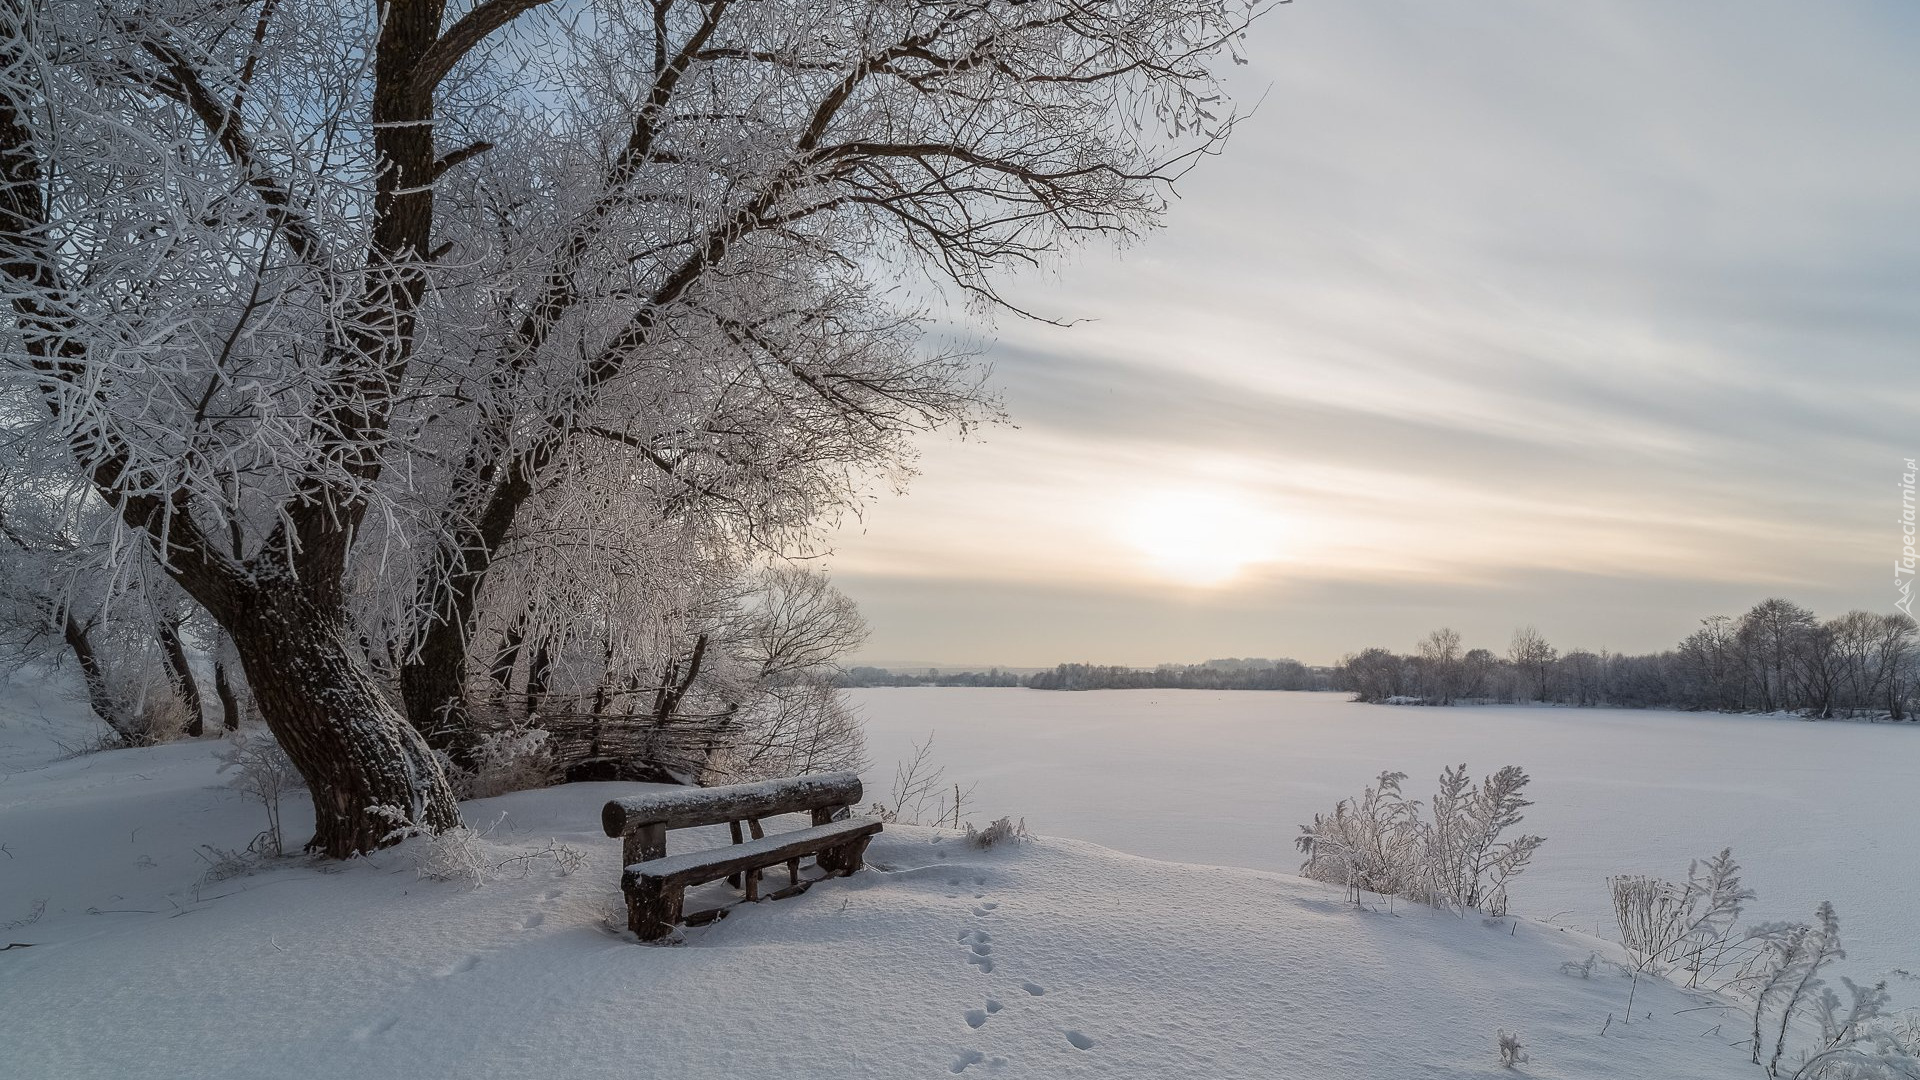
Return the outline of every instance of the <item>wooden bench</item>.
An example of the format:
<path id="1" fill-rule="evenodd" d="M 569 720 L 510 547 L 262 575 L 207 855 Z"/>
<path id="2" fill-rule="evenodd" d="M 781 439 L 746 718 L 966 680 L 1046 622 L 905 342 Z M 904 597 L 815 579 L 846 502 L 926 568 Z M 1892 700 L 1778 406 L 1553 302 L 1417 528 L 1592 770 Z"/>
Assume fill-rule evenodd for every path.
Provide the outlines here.
<path id="1" fill-rule="evenodd" d="M 730 786 L 682 789 L 612 800 L 602 809 L 605 834 L 623 839 L 622 889 L 627 899 L 630 929 L 644 942 L 664 937 L 682 920 L 693 926 L 724 915 L 725 907 L 683 915 L 684 893 L 688 887 L 722 879 L 744 890 L 745 900 L 758 902 L 761 871 L 785 863 L 790 883 L 767 899 L 779 899 L 805 892 L 815 880 L 801 877 L 800 859 L 811 855 L 823 876 L 850 875 L 861 867 L 868 842 L 882 828 L 880 821 L 847 816 L 863 795 L 862 783 L 854 773 L 830 773 Z M 733 845 L 670 856 L 666 855 L 666 835 L 669 830 L 724 823 L 731 825 Z M 810 811 L 812 827 L 769 836 L 761 828 L 762 817 Z M 753 839 L 743 837 L 742 822 L 747 824 Z"/>

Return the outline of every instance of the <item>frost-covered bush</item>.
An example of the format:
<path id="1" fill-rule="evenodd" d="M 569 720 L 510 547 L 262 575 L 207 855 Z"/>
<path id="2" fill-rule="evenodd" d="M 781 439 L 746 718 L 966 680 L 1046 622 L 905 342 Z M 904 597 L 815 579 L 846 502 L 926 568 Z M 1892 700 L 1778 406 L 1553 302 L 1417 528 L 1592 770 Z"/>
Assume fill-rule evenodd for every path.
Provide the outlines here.
<path id="1" fill-rule="evenodd" d="M 1734 949 L 1735 926 L 1744 905 L 1756 895 L 1740 883 L 1739 867 L 1728 848 L 1703 862 L 1691 862 L 1685 882 L 1671 882 L 1647 876 L 1617 876 L 1608 879 L 1620 939 L 1639 970 L 1661 975 L 1675 969 L 1686 972 L 1689 987 L 1713 981 L 1740 950 Z"/>
<path id="2" fill-rule="evenodd" d="M 1400 788 L 1408 774 L 1384 771 L 1357 799 L 1340 801 L 1330 815 L 1316 815 L 1311 825 L 1303 825 L 1295 844 L 1308 858 L 1301 868 L 1301 876 L 1344 886 L 1356 902 L 1361 892 L 1406 896 L 1414 889 L 1417 870 L 1423 858 L 1419 803 L 1405 799 Z"/>
<path id="3" fill-rule="evenodd" d="M 267 856 L 276 857 L 284 853 L 284 837 L 281 821 L 281 800 L 285 795 L 306 789 L 305 781 L 271 733 L 262 728 L 230 734 L 228 747 L 216 754 L 221 762 L 217 772 L 234 772 L 227 782 L 229 787 L 262 804 L 267 814 L 268 828 L 257 837 L 250 849 Z"/>
<path id="4" fill-rule="evenodd" d="M 1497 916 L 1507 911 L 1507 882 L 1521 872 L 1544 839 L 1530 834 L 1502 840 L 1507 830 L 1523 821 L 1522 809 L 1532 804 L 1519 794 L 1530 779 L 1518 766 L 1505 766 L 1476 785 L 1463 765 L 1443 770 L 1429 816 L 1423 815 L 1420 802 L 1403 796 L 1405 773 L 1385 772 L 1356 799 L 1339 802 L 1331 815 L 1316 815 L 1313 822 L 1302 826 L 1296 845 L 1307 857 L 1301 875 L 1345 887 L 1356 903 L 1365 892 L 1401 897 L 1458 911 L 1478 909 Z"/>
<path id="5" fill-rule="evenodd" d="M 465 825 L 426 835 L 417 851 L 417 869 L 420 877 L 435 881 L 468 883 L 474 889 L 484 884 L 489 866 L 483 848 L 481 835 Z"/>
<path id="6" fill-rule="evenodd" d="M 896 763 L 895 777 L 887 801 L 874 801 L 869 810 L 871 815 L 887 823 L 961 827 L 964 819 L 964 809 L 972 794 L 972 788 L 944 782 L 944 768 L 932 763 L 932 733 L 924 741 L 915 745 L 913 758 Z"/>
<path id="7" fill-rule="evenodd" d="M 501 730 L 489 732 L 480 738 L 474 752 L 472 769 L 462 769 L 443 758 L 443 768 L 450 768 L 449 779 L 461 799 L 488 798 L 513 792 L 543 787 L 552 782 L 554 762 L 549 732 L 537 726 L 535 718 L 513 722 Z"/>
<path id="8" fill-rule="evenodd" d="M 1499 1063 L 1504 1067 L 1511 1069 L 1530 1060 L 1517 1034 L 1502 1029 L 1496 1032 L 1496 1043 Z"/>
<path id="9" fill-rule="evenodd" d="M 966 823 L 966 839 L 971 845 L 983 849 L 990 848 L 1001 842 L 1017 842 L 1030 839 L 1023 819 L 1016 823 L 1009 817 L 1002 817 L 992 822 L 983 829 L 978 829 L 970 822 Z"/>
<path id="10" fill-rule="evenodd" d="M 531 851 L 504 850 L 492 837 L 508 818 L 503 812 L 483 831 L 462 825 L 436 832 L 408 819 L 404 812 L 390 805 L 371 808 L 372 814 L 395 825 L 384 839 L 406 841 L 420 877 L 428 880 L 465 883 L 475 889 L 504 874 L 523 878 L 539 863 L 550 862 L 562 877 L 589 866 L 587 854 L 574 846 L 549 839 L 544 847 Z"/>
<path id="11" fill-rule="evenodd" d="M 190 720 L 188 705 L 170 692 L 159 692 L 149 697 L 128 715 L 125 727 L 117 730 L 120 745 L 131 747 L 153 746 L 177 740 L 185 734 Z"/>
<path id="12" fill-rule="evenodd" d="M 1823 970 L 1843 957 L 1837 916 L 1830 902 L 1821 903 L 1812 923 L 1771 923 L 1752 928 L 1747 936 L 1762 947 L 1762 959 L 1752 987 L 1752 1061 L 1772 1080 L 1902 1080 L 1920 1075 L 1920 1059 L 1887 1008 L 1889 1001 L 1885 981 L 1866 987 L 1841 976 L 1846 999 L 1827 985 Z M 1793 1045 L 1810 1017 L 1814 1039 L 1807 1045 Z"/>

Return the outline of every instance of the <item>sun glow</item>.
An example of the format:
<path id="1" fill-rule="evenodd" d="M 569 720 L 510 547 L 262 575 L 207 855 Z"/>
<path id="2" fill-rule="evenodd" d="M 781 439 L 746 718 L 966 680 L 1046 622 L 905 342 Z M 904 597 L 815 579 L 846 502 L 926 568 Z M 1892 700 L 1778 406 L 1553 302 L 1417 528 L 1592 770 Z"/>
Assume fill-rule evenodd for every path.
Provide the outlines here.
<path id="1" fill-rule="evenodd" d="M 1278 553 L 1275 519 L 1244 500 L 1213 492 L 1170 492 L 1149 497 L 1134 505 L 1124 519 L 1120 533 L 1160 576 L 1194 587 L 1222 586 L 1239 576 L 1250 565 L 1272 560 Z"/>

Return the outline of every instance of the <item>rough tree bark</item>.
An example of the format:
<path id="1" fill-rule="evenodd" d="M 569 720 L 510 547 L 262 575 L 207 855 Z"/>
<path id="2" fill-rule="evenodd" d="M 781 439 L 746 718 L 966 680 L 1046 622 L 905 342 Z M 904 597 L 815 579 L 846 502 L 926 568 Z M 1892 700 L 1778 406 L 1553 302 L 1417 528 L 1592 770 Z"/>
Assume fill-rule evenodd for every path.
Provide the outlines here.
<path id="1" fill-rule="evenodd" d="M 317 829 L 307 848 L 340 859 L 386 845 L 399 825 L 410 824 L 436 832 L 459 824 L 457 805 L 429 746 L 388 701 L 370 671 L 346 607 L 295 587 L 243 591 L 208 606 L 231 633 L 256 704 L 312 791 Z"/>

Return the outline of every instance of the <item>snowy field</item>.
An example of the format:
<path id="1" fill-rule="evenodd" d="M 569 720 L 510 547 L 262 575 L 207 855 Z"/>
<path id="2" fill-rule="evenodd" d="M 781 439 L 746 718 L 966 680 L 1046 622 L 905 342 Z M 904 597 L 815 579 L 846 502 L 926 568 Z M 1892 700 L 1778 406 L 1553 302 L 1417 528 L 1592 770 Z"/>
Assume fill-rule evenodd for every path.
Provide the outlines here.
<path id="1" fill-rule="evenodd" d="M 1479 777 L 1508 762 L 1523 765 L 1533 777 L 1526 829 L 1549 839 L 1512 891 L 1518 914 L 1611 934 L 1605 877 L 1623 872 L 1683 877 L 1689 860 L 1732 845 L 1759 897 L 1748 918 L 1806 918 L 1822 898 L 1835 902 L 1856 977 L 1898 967 L 1920 973 L 1920 863 L 1912 857 L 1915 797 L 1920 793 L 1920 725 L 1875 725 L 1668 712 L 1507 707 L 1416 708 L 1354 704 L 1342 694 L 1182 691 L 1041 692 L 1016 689 L 889 688 L 855 690 L 869 724 L 869 790 L 886 790 L 894 768 L 930 730 L 948 779 L 976 783 L 974 816 L 1022 815 L 1035 831 L 1089 841 L 1150 858 L 1294 872 L 1297 827 L 1390 769 L 1409 773 L 1408 796 L 1427 799 L 1443 765 L 1465 761 Z"/>
<path id="2" fill-rule="evenodd" d="M 45 687 L 0 687 L 0 939 L 29 945 L 0 952 L 0 1078 L 222 1080 L 338 1078 L 901 1078 L 946 1076 L 1393 1080 L 1488 1080 L 1499 1077 L 1731 1080 L 1753 1074 L 1730 1034 L 1740 1021 L 1667 984 L 1639 987 L 1633 1025 L 1619 1023 L 1628 979 L 1603 965 L 1586 978 L 1563 969 L 1611 947 L 1574 930 L 1402 908 L 1398 916 L 1354 909 L 1326 887 L 1274 873 L 1155 862 L 1056 837 L 982 852 L 935 830 L 892 827 L 871 847 L 869 870 L 683 933 L 676 947 L 640 947 L 618 930 L 617 847 L 596 828 L 601 801 L 644 785 L 586 783 L 465 804 L 466 820 L 492 829 L 481 851 L 496 868 L 483 886 L 421 879 L 415 841 L 344 865 L 287 859 L 246 876 L 211 880 L 206 846 L 238 848 L 260 828 L 260 810 L 221 784 L 213 740 L 63 758 L 55 745 L 86 734 L 70 699 Z M 1260 819 L 1224 784 L 1181 780 L 1198 765 L 1168 761 L 1156 784 L 1182 785 L 1193 840 Z M 1079 770 L 1114 755 L 1083 721 L 1058 731 L 1059 765 Z M 589 853 L 593 865 L 569 874 L 549 859 L 506 863 L 559 841 Z M 1533 1058 L 1517 1075 L 1495 1065 L 1495 1032 L 1517 1031 Z M 917 694 L 906 698 L 978 713 L 963 695 Z M 1111 776 L 1116 787 L 1149 770 L 1145 760 Z M 675 850 L 720 840 L 674 832 Z"/>

